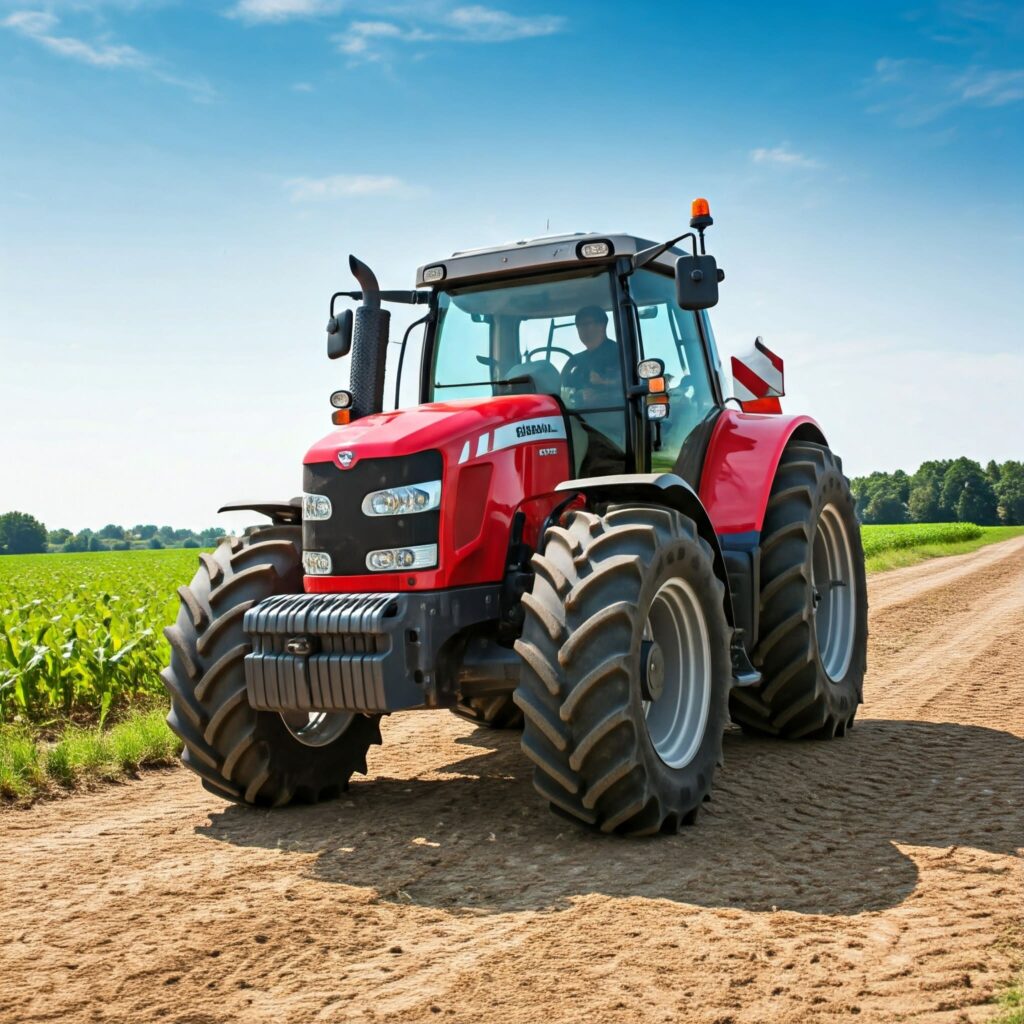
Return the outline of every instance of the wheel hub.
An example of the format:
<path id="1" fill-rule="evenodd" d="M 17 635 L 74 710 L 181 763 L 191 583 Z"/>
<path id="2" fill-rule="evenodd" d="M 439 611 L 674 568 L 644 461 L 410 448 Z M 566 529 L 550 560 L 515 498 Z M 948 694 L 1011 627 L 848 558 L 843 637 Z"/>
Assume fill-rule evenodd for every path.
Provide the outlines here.
<path id="1" fill-rule="evenodd" d="M 675 577 L 663 582 L 648 610 L 640 654 L 640 687 L 648 736 L 657 754 L 666 765 L 676 769 L 684 767 L 696 757 L 704 738 L 709 714 L 712 684 L 711 650 L 708 626 L 701 603 L 694 588 L 684 579 Z"/>
<path id="2" fill-rule="evenodd" d="M 845 522 L 838 508 L 829 502 L 822 510 L 817 522 L 813 544 L 812 561 L 812 607 L 818 652 L 826 675 L 834 682 L 842 679 L 848 670 L 855 645 L 856 605 L 854 560 Z"/>
<path id="3" fill-rule="evenodd" d="M 657 642 L 653 640 L 644 640 L 641 647 L 641 689 L 644 701 L 656 701 L 661 697 L 664 691 L 665 663 L 663 652 Z"/>

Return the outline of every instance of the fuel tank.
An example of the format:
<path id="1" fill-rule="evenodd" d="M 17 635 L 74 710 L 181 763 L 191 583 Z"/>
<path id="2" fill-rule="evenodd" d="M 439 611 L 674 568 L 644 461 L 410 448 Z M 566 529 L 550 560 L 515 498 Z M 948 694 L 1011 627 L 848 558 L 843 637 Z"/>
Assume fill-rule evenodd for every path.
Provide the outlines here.
<path id="1" fill-rule="evenodd" d="M 305 502 L 303 537 L 306 592 L 394 592 L 426 590 L 500 582 L 505 574 L 517 513 L 521 513 L 522 541 L 534 547 L 542 522 L 559 499 L 554 487 L 571 476 L 570 434 L 559 404 L 550 396 L 529 394 L 431 403 L 408 409 L 370 415 L 338 428 L 313 445 L 304 459 L 304 493 L 326 497 L 330 502 Z M 370 511 L 367 496 L 381 490 L 440 481 L 440 506 L 412 513 L 376 515 Z M 412 568 L 370 570 L 370 552 L 416 550 Z"/>

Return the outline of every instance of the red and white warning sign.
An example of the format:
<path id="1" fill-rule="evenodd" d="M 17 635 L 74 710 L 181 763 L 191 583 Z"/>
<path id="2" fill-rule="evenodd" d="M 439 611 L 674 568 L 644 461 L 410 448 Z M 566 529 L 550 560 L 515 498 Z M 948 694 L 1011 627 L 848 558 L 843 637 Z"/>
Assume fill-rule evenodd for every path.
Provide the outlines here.
<path id="1" fill-rule="evenodd" d="M 733 356 L 731 361 L 734 384 L 734 395 L 741 403 L 752 402 L 762 399 L 783 397 L 784 393 L 784 377 L 783 360 L 764 345 L 762 339 L 758 337 L 751 352 L 741 357 Z"/>

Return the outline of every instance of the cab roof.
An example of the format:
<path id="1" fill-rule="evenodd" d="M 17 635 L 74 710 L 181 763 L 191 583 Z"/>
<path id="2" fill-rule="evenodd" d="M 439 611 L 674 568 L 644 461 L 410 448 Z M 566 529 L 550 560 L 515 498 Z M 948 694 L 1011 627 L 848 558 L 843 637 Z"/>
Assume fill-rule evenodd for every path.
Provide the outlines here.
<path id="1" fill-rule="evenodd" d="M 470 283 L 505 277 L 518 277 L 533 273 L 612 263 L 616 257 L 633 255 L 658 243 L 640 237 L 621 233 L 580 233 L 545 236 L 489 247 L 454 252 L 450 257 L 420 266 L 416 274 L 416 286 L 448 288 L 454 283 Z M 650 262 L 647 266 L 673 272 L 677 256 L 684 254 L 684 250 L 673 247 Z M 582 251 L 584 244 L 606 242 L 611 249 L 608 255 L 584 258 Z M 424 271 L 441 267 L 445 276 L 440 280 L 425 280 Z"/>

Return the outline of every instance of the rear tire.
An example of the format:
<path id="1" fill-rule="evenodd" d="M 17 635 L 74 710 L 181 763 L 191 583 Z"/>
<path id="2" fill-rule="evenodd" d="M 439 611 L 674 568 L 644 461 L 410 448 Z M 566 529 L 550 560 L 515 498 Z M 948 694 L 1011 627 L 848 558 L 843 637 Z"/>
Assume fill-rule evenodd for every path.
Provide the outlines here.
<path id="1" fill-rule="evenodd" d="M 182 762 L 200 776 L 204 787 L 221 798 L 263 806 L 279 806 L 292 802 L 315 802 L 338 796 L 354 771 L 366 773 L 365 753 L 371 743 L 380 743 L 379 715 L 326 716 L 307 722 L 287 722 L 279 713 L 255 710 L 248 704 L 243 662 L 252 647 L 241 626 L 246 610 L 269 596 L 302 591 L 301 526 L 259 528 L 243 538 L 225 537 L 213 554 L 200 554 L 200 568 L 189 586 L 178 588 L 182 603 L 176 623 L 164 630 L 171 647 L 171 661 L 161 675 L 172 701 L 167 723 L 183 743 Z"/>
<path id="2" fill-rule="evenodd" d="M 513 698 L 525 715 L 522 749 L 535 765 L 534 785 L 555 812 L 602 831 L 639 835 L 675 831 L 694 820 L 699 806 L 709 797 L 715 766 L 720 762 L 731 670 L 723 584 L 714 574 L 711 547 L 698 536 L 694 522 L 675 511 L 650 506 L 618 506 L 602 517 L 586 512 L 573 513 L 566 528 L 549 528 L 543 553 L 534 556 L 535 582 L 531 593 L 524 596 L 525 624 L 516 648 L 523 659 L 522 677 Z"/>
<path id="3" fill-rule="evenodd" d="M 747 732 L 789 738 L 829 738 L 843 735 L 852 725 L 862 693 L 866 665 L 867 597 L 863 550 L 853 496 L 836 457 L 827 447 L 809 442 L 790 443 L 781 457 L 769 499 L 761 540 L 760 632 L 753 659 L 764 679 L 758 687 L 733 690 L 731 697 L 731 716 Z"/>
<path id="4" fill-rule="evenodd" d="M 523 725 L 523 714 L 514 702 L 511 693 L 492 696 L 468 698 L 463 700 L 455 707 L 451 709 L 454 714 L 483 727 L 494 729 L 521 729 Z"/>

